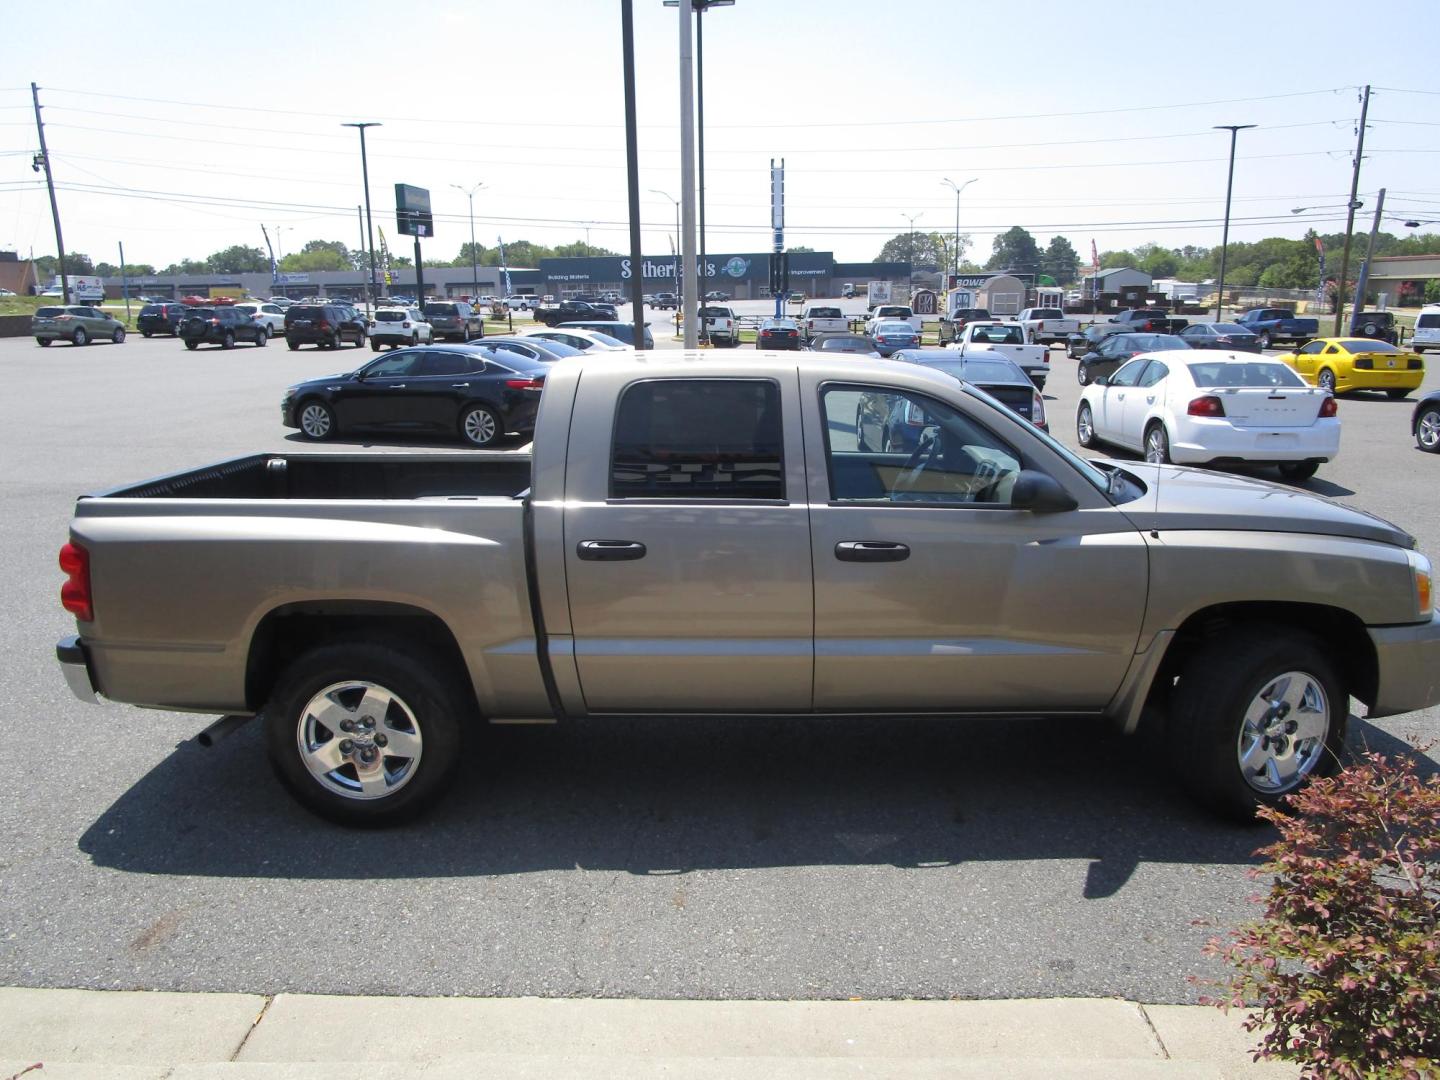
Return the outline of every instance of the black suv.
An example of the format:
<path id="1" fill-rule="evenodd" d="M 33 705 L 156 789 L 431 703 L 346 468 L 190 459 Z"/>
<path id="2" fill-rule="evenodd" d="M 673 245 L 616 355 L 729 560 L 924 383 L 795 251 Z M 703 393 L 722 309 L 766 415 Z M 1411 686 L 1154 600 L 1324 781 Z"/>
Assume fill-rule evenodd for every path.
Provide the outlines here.
<path id="1" fill-rule="evenodd" d="M 1351 324 L 1351 336 L 1384 341 L 1393 345 L 1398 343 L 1398 332 L 1396 328 L 1394 313 L 1389 311 L 1364 311 L 1354 315 Z"/>
<path id="2" fill-rule="evenodd" d="M 479 311 L 465 301 L 430 301 L 425 303 L 423 309 L 426 319 L 432 326 L 435 340 L 454 340 L 465 342 L 484 336 L 483 317 Z"/>
<path id="3" fill-rule="evenodd" d="M 157 333 L 166 333 L 178 336 L 180 325 L 190 309 L 178 302 L 164 302 L 162 303 L 147 303 L 141 309 L 137 318 L 137 327 L 145 338 Z"/>
<path id="4" fill-rule="evenodd" d="M 188 349 L 194 350 L 202 343 L 218 344 L 225 349 L 233 348 L 238 340 L 252 341 L 255 346 L 262 347 L 268 342 L 269 332 L 265 324 L 255 321 L 249 312 L 226 306 L 196 307 L 188 309 L 179 329 L 179 334 Z"/>
<path id="5" fill-rule="evenodd" d="M 290 350 L 297 350 L 303 344 L 314 344 L 321 348 L 339 348 L 346 342 L 361 348 L 366 342 L 367 328 L 365 319 L 352 307 L 346 304 L 332 303 L 323 305 L 313 304 L 294 304 L 287 309 L 284 318 L 284 333 Z"/>

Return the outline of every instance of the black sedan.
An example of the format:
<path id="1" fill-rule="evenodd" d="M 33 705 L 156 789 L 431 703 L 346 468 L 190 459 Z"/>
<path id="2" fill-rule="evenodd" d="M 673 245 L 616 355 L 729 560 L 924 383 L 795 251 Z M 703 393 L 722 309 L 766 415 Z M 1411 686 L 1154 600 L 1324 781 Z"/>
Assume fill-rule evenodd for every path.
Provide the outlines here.
<path id="1" fill-rule="evenodd" d="M 863 335 L 845 333 L 817 334 L 809 340 L 808 347 L 810 351 L 851 354 L 878 357 L 874 344 L 871 339 Z"/>
<path id="2" fill-rule="evenodd" d="M 1077 368 L 1077 378 L 1081 386 L 1087 385 L 1098 376 L 1112 374 L 1119 366 L 1138 354 L 1169 350 L 1186 350 L 1191 347 L 1179 335 L 1146 333 L 1117 333 L 1105 338 L 1094 350 L 1081 356 Z"/>
<path id="3" fill-rule="evenodd" d="M 1097 323 L 1090 326 L 1078 333 L 1069 335 L 1066 342 L 1066 356 L 1071 359 L 1077 359 L 1087 353 L 1096 349 L 1103 340 L 1115 332 L 1114 328 L 1102 323 Z"/>
<path id="4" fill-rule="evenodd" d="M 488 447 L 506 433 L 531 434 L 550 363 L 477 346 L 431 345 L 393 351 L 352 372 L 304 382 L 287 389 L 282 408 L 282 422 L 311 440 L 324 440 L 346 430 L 456 434 L 471 446 Z"/>
<path id="5" fill-rule="evenodd" d="M 552 362 L 566 357 L 582 355 L 581 351 L 561 342 L 531 337 L 493 336 L 484 339 L 484 348 L 510 355 L 518 356 L 533 362 Z"/>
<path id="6" fill-rule="evenodd" d="M 945 373 L 987 393 L 1042 430 L 1048 430 L 1043 397 L 1028 375 L 1015 361 L 1004 355 L 966 357 L 954 350 L 900 350 L 893 354 L 892 359 L 916 363 Z"/>
<path id="7" fill-rule="evenodd" d="M 1262 351 L 1258 336 L 1242 325 L 1230 323 L 1215 323 L 1211 324 L 1193 324 L 1186 327 L 1178 336 L 1192 348 L 1201 349 L 1218 349 L 1258 353 Z"/>
<path id="8" fill-rule="evenodd" d="M 798 324 L 793 318 L 782 318 L 770 317 L 762 320 L 756 337 L 756 348 L 774 350 L 799 350 L 801 345 Z"/>

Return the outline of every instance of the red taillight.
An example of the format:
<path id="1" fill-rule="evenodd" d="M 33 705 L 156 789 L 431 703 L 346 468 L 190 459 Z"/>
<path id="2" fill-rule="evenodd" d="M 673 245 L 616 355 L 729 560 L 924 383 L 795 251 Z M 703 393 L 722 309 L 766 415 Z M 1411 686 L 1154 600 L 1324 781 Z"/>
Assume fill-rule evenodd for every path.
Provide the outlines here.
<path id="1" fill-rule="evenodd" d="M 213 318 L 207 321 L 212 325 L 217 326 L 220 324 L 220 320 L 217 318 Z"/>
<path id="2" fill-rule="evenodd" d="M 1320 418 L 1335 417 L 1338 413 L 1338 407 L 1336 399 L 1332 396 L 1326 395 L 1322 401 L 1318 415 Z"/>
<path id="3" fill-rule="evenodd" d="M 1191 400 L 1187 409 L 1187 415 L 1205 417 L 1222 417 L 1226 415 L 1222 400 L 1218 396 L 1208 395 Z"/>
<path id="4" fill-rule="evenodd" d="M 505 382 L 506 387 L 513 390 L 529 390 L 537 392 L 543 390 L 544 380 L 543 376 L 529 379 L 507 379 Z"/>
<path id="5" fill-rule="evenodd" d="M 330 325 L 327 320 L 321 319 L 317 324 L 318 329 L 325 330 L 330 329 Z"/>
<path id="6" fill-rule="evenodd" d="M 410 328 L 411 324 L 407 321 L 403 321 L 402 324 L 402 328 Z"/>
<path id="7" fill-rule="evenodd" d="M 1042 395 L 1037 391 L 1033 391 L 1031 421 L 1037 426 L 1041 428 L 1046 428 L 1047 424 L 1045 410 Z"/>
<path id="8" fill-rule="evenodd" d="M 61 549 L 59 555 L 59 567 L 68 577 L 61 590 L 62 606 L 83 622 L 93 621 L 93 607 L 90 588 L 89 559 L 88 552 L 78 545 L 67 542 Z"/>

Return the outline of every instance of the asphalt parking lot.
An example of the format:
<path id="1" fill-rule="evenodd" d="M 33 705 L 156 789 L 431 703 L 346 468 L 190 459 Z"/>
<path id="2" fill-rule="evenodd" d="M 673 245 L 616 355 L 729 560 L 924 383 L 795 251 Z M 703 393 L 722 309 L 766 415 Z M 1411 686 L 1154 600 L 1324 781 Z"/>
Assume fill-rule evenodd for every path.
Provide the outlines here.
<path id="1" fill-rule="evenodd" d="M 0 807 L 7 842 L 0 854 L 0 984 L 273 992 L 791 998 L 1116 995 L 1149 1002 L 1193 1001 L 1201 992 L 1186 976 L 1216 972 L 1199 954 L 1210 929 L 1253 916 L 1252 852 L 1269 834 L 1215 824 L 1179 795 L 1159 747 L 1082 722 L 648 720 L 562 729 L 507 729 L 468 762 L 457 789 L 428 819 L 387 833 L 348 832 L 308 816 L 283 793 L 265 763 L 257 724 L 206 751 L 192 740 L 207 718 L 80 703 L 64 688 L 52 647 L 74 625 L 59 605 L 56 558 L 76 495 L 240 453 L 310 449 L 278 421 L 284 386 L 369 360 L 370 350 L 186 349 L 175 339 L 132 336 L 125 344 L 39 349 L 30 338 L 0 340 L 8 419 L 0 435 L 6 510 L 0 576 L 7 596 L 0 706 L 13 783 Z M 1363 394 L 1341 401 L 1342 456 L 1299 487 L 1385 516 L 1414 533 L 1431 558 L 1440 557 L 1439 456 L 1420 454 L 1406 428 L 1412 404 Z M 1391 750 L 1409 735 L 1440 738 L 1440 709 L 1351 726 L 1351 744 Z M 1075 364 L 1053 349 L 1046 404 L 1055 434 L 1074 447 Z M 354 439 L 340 446 L 412 451 L 413 441 Z M 460 445 L 434 439 L 422 446 L 452 452 Z"/>

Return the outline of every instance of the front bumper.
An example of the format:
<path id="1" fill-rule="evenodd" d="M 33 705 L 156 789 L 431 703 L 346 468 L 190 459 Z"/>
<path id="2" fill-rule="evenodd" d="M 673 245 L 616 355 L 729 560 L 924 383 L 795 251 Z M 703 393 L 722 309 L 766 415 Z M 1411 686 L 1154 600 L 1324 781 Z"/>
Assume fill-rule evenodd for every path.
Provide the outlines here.
<path id="1" fill-rule="evenodd" d="M 1440 613 L 1432 612 L 1429 622 L 1411 625 L 1366 628 L 1376 652 L 1378 677 L 1375 699 L 1368 711 L 1368 719 L 1409 712 L 1440 704 Z"/>
<path id="2" fill-rule="evenodd" d="M 57 642 L 56 655 L 67 684 L 76 697 L 87 703 L 98 704 L 99 700 L 87 652 L 83 643 L 77 635 L 70 635 Z"/>

